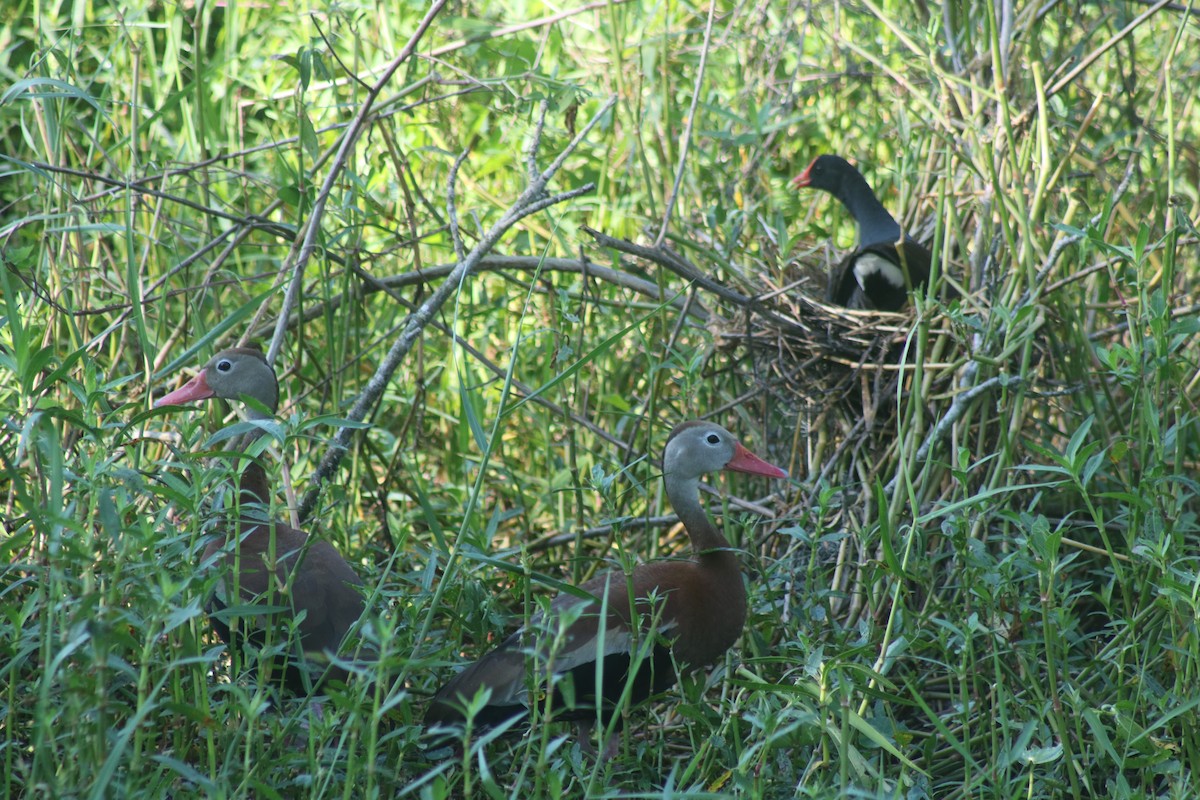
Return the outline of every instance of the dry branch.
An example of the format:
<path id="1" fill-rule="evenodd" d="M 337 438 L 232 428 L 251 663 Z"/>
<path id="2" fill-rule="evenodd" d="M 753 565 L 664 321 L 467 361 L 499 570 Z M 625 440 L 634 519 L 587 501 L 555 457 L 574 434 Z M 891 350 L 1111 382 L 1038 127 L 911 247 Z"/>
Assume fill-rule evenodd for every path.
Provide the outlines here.
<path id="1" fill-rule="evenodd" d="M 482 259 L 476 268 L 475 272 L 498 272 L 507 271 L 579 273 L 615 286 L 637 292 L 657 303 L 665 303 L 702 321 L 708 320 L 710 313 L 705 307 L 694 302 L 689 306 L 685 297 L 666 296 L 655 283 L 619 270 L 594 264 L 587 260 L 547 257 L 488 255 Z M 456 266 L 456 262 L 431 266 L 398 275 L 376 277 L 363 273 L 364 284 L 349 298 L 354 302 L 371 293 L 433 283 L 448 277 Z M 320 303 L 306 305 L 304 312 L 294 312 L 288 328 L 320 318 L 342 306 L 347 300 L 346 294 L 340 293 Z M 251 333 L 251 338 L 260 338 L 270 333 L 274 325 L 257 329 Z"/>
<path id="2" fill-rule="evenodd" d="M 526 552 L 535 553 L 584 540 L 599 538 L 621 531 L 649 528 L 672 527 L 680 523 L 679 516 L 673 513 L 659 516 L 630 516 L 608 523 L 576 530 L 560 531 L 553 531 L 544 535 L 524 548 Z M 777 515 L 773 508 L 767 504 L 778 496 L 774 493 L 757 501 L 745 499 L 734 495 L 724 494 L 724 499 L 729 505 L 752 513 L 767 519 L 774 519 Z M 702 483 L 702 490 L 715 495 L 721 494 L 715 489 Z M 654 462 L 661 467 L 660 459 Z"/>
<path id="3" fill-rule="evenodd" d="M 647 247 L 610 236 L 584 225 L 583 230 L 594 238 L 600 246 L 613 249 L 658 264 L 713 294 L 746 310 L 760 315 L 783 328 L 792 328 L 796 323 L 778 316 L 758 298 L 744 295 L 707 276 L 681 256 L 665 246 Z"/>
<path id="4" fill-rule="evenodd" d="M 392 61 L 361 104 L 353 121 L 343 136 L 336 156 L 326 175 L 325 180 L 317 196 L 306 224 L 303 237 L 295 242 L 286 262 L 292 266 L 293 273 L 267 354 L 268 363 L 273 364 L 282 346 L 288 319 L 299 298 L 304 271 L 314 249 L 318 233 L 321 229 L 326 204 L 329 196 L 344 170 L 358 138 L 365 129 L 375 101 L 394 74 L 413 53 L 434 19 L 444 5 L 446 0 L 435 1 L 399 55 Z"/>
<path id="5" fill-rule="evenodd" d="M 391 377 L 441 307 L 462 284 L 503 236 L 522 219 L 544 209 L 590 192 L 595 188 L 591 183 L 554 195 L 547 194 L 547 186 L 569 157 L 615 104 L 616 98 L 612 96 L 546 169 L 533 176 L 531 182 L 503 215 L 454 268 L 435 292 L 410 314 L 401 333 L 386 355 L 347 415 L 352 423 L 363 420 L 378 401 Z M 312 478 L 312 486 L 300 504 L 299 516 L 304 519 L 315 505 L 321 487 L 335 472 L 348 448 L 355 428 L 343 427 L 336 433 Z M 536 154 L 541 144 L 539 137 L 533 137 L 530 146 L 530 154 Z M 545 117 L 547 106 L 543 102 L 540 119 Z"/>

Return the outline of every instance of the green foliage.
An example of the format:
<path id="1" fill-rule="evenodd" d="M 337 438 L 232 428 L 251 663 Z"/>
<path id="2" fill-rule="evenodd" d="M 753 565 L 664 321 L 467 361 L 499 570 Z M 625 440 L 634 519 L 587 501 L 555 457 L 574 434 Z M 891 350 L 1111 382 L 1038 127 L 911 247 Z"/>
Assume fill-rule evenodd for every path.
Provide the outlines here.
<path id="1" fill-rule="evenodd" d="M 35 797 L 1048 797 L 1195 797 L 1200 766 L 1200 565 L 1197 193 L 1194 14 L 1137 3 L 1020 4 L 776 3 L 715 9 L 684 4 L 460 4 L 445 8 L 376 100 L 364 131 L 339 162 L 348 124 L 429 9 L 425 3 L 304 7 L 247 3 L 18 3 L 0 19 L 0 464 L 4 502 L 0 588 L 0 770 L 8 795 Z M 456 667 L 484 652 L 553 594 L 610 566 L 682 552 L 685 544 L 652 518 L 666 511 L 653 461 L 672 422 L 709 413 L 798 476 L 762 520 L 732 500 L 709 502 L 742 555 L 751 598 L 746 633 L 724 662 L 628 716 L 615 760 L 590 759 L 559 725 L 478 742 L 461 758 L 431 758 L 419 727 L 425 700 Z M 214 581 L 198 555 L 222 516 L 210 503 L 229 468 L 203 459 L 221 447 L 224 412 L 148 411 L 152 394 L 242 334 L 266 345 L 282 315 L 297 247 L 332 180 L 279 357 L 284 405 L 271 447 L 281 515 L 305 486 L 413 308 L 444 280 L 421 276 L 473 247 L 529 184 L 529 142 L 541 131 L 535 166 L 545 170 L 612 96 L 617 100 L 553 179 L 551 193 L 595 184 L 594 191 L 522 219 L 484 262 L 435 313 L 305 525 L 336 545 L 372 589 L 360 635 L 381 657 L 323 705 L 277 700 L 255 685 L 210 631 L 203 607 Z M 851 220 L 827 197 L 793 193 L 787 181 L 820 151 L 854 159 L 909 233 L 933 244 L 939 272 L 965 291 L 951 302 L 922 298 L 898 325 L 905 369 L 892 384 L 855 371 L 850 392 L 815 389 L 819 364 L 796 356 L 795 341 L 657 264 L 596 248 L 583 226 L 647 244 L 665 227 L 666 243 L 710 277 L 780 313 L 790 292 L 817 295 L 831 248 L 852 243 Z M 730 495 L 756 495 L 764 486 L 722 477 Z"/>

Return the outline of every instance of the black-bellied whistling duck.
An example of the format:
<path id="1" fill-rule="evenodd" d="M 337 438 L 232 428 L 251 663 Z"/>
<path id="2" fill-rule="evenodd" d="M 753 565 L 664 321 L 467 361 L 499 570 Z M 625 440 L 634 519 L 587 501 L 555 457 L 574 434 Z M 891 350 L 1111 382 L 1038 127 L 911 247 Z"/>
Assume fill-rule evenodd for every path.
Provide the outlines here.
<path id="1" fill-rule="evenodd" d="M 464 706 L 486 688 L 491 696 L 474 717 L 475 730 L 490 728 L 529 713 L 527 662 L 537 663 L 535 669 L 555 671 L 552 718 L 577 721 L 583 748 L 590 748 L 590 730 L 597 720 L 607 724 L 629 682 L 633 703 L 669 688 L 677 680 L 673 662 L 686 672 L 704 667 L 719 659 L 739 638 L 746 618 L 746 594 L 737 556 L 722 533 L 709 519 L 699 499 L 699 479 L 707 473 L 726 470 L 784 479 L 788 474 L 751 453 L 721 426 L 709 422 L 691 421 L 677 425 L 668 438 L 663 457 L 663 477 L 668 497 L 690 538 L 695 557 L 687 560 L 658 561 L 638 566 L 629 576 L 619 572 L 599 576 L 579 587 L 594 599 L 561 593 L 550 605 L 551 618 L 583 605 L 581 614 L 563 633 L 556 651 L 544 639 L 557 633 L 553 620 L 539 618 L 450 680 L 434 697 L 425 715 L 426 725 L 433 729 L 465 725 Z M 634 675 L 629 674 L 636 652 L 645 654 Z M 570 676 L 571 690 L 564 690 L 564 679 Z M 653 648 L 636 650 L 639 641 Z M 595 697 L 599 678 L 601 699 Z"/>
<path id="2" fill-rule="evenodd" d="M 263 467 L 257 458 L 251 458 L 238 477 L 240 524 L 226 526 L 226 537 L 209 542 L 204 551 L 202 564 L 211 563 L 224 572 L 208 605 L 211 621 L 220 638 L 232 648 L 240 648 L 245 638 L 260 647 L 267 638 L 266 626 L 272 625 L 278 632 L 273 642 L 285 641 L 284 622 L 298 618 L 299 646 L 307 658 L 291 658 L 281 665 L 283 686 L 301 696 L 324 676 L 344 678 L 344 672 L 320 664 L 338 652 L 347 633 L 363 613 L 362 582 L 333 546 L 279 521 L 269 521 L 261 513 L 270 503 L 270 492 Z M 216 354 L 192 380 L 154 402 L 157 408 L 216 397 L 230 400 L 253 399 L 266 411 L 246 403 L 244 412 L 250 420 L 270 419 L 277 409 L 279 391 L 275 373 L 259 350 L 235 347 Z M 229 607 L 254 603 L 283 607 L 285 611 L 237 618 L 232 634 L 229 623 L 219 612 Z M 262 434 L 257 428 L 243 438 L 240 447 L 243 451 Z"/>
<path id="3" fill-rule="evenodd" d="M 909 288 L 918 288 L 928 282 L 932 257 L 928 249 L 903 235 L 899 224 L 880 202 L 860 172 L 840 156 L 826 154 L 815 158 L 804 171 L 792 181 L 793 186 L 816 188 L 830 193 L 842 203 L 857 223 L 858 235 L 856 249 L 844 258 L 835 271 L 829 287 L 828 300 L 848 308 L 899 311 L 907 304 Z"/>

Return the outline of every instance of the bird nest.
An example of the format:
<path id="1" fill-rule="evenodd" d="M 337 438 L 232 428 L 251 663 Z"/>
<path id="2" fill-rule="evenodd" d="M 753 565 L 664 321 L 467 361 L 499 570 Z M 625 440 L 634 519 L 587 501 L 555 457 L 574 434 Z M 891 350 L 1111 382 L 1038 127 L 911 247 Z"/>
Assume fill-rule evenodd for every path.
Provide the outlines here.
<path id="1" fill-rule="evenodd" d="M 720 265 L 702 269 L 668 247 L 640 245 L 584 227 L 600 246 L 667 268 L 694 286 L 721 359 L 716 371 L 749 371 L 750 391 L 734 400 L 738 404 L 765 393 L 784 414 L 784 426 L 800 415 L 800 426 L 809 437 L 828 422 L 836 422 L 824 440 L 870 440 L 885 446 L 895 426 L 880 425 L 882 419 L 894 416 L 898 397 L 908 395 L 915 379 L 920 381 L 922 402 L 949 397 L 954 375 L 969 349 L 955 327 L 925 304 L 920 315 L 911 306 L 902 313 L 854 310 L 819 300 L 812 288 L 826 284 L 821 269 L 795 261 L 784 273 L 780 284 L 771 283 L 770 270 L 746 271 L 736 289 L 711 277 Z M 810 464 L 822 463 L 820 448 L 805 459 Z"/>
<path id="2" fill-rule="evenodd" d="M 963 359 L 942 360 L 943 355 L 965 352 L 954 326 L 933 306 L 927 305 L 919 327 L 917 313 L 911 306 L 901 313 L 849 309 L 817 299 L 805 290 L 804 280 L 782 288 L 764 286 L 753 308 L 728 308 L 729 318 L 709 322 L 718 350 L 728 354 L 743 350 L 757 382 L 786 411 L 814 419 L 841 415 L 874 431 L 877 422 L 894 411 L 901 380 L 909 384 L 919 373 L 927 397 L 947 394 Z"/>

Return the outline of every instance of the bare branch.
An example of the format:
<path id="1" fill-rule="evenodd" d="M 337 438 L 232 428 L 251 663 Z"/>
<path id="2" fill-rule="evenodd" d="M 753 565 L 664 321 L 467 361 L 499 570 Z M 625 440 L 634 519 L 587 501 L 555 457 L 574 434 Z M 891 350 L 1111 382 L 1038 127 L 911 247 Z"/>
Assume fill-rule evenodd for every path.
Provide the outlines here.
<path id="1" fill-rule="evenodd" d="M 686 297 L 665 295 L 655 283 L 621 271 L 580 259 L 548 258 L 525 256 L 488 255 L 481 260 L 475 271 L 533 271 L 577 273 L 644 295 L 653 302 L 666 303 L 703 322 L 710 318 L 710 313 L 697 301 L 690 302 Z M 448 276 L 454 270 L 455 262 L 430 266 L 398 275 L 378 277 L 362 273 L 365 285 L 351 295 L 354 300 L 373 292 L 393 290 L 409 286 L 431 284 Z M 338 294 L 324 302 L 306 304 L 304 313 L 294 313 L 289 326 L 317 319 L 341 307 L 346 301 L 346 294 Z M 270 333 L 271 328 L 253 330 L 250 339 L 260 339 Z"/>
<path id="2" fill-rule="evenodd" d="M 388 66 L 360 106 L 354 120 L 344 134 L 338 151 L 327 173 L 304 230 L 304 236 L 295 242 L 286 261 L 292 268 L 292 276 L 267 354 L 268 363 L 274 364 L 282 345 L 288 319 L 298 300 L 303 284 L 302 276 L 315 246 L 316 238 L 321 226 L 328 198 L 345 168 L 356 142 L 366 126 L 374 103 L 395 72 L 413 53 L 434 19 L 445 4 L 446 0 L 435 1 L 401 52 Z"/>
<path id="3" fill-rule="evenodd" d="M 468 156 L 469 151 L 464 150 L 456 159 L 451 169 L 447 183 L 447 211 L 449 228 L 454 248 L 456 258 L 460 264 L 465 258 L 464 244 L 462 240 L 456 205 L 456 185 L 458 172 Z"/>
<path id="4" fill-rule="evenodd" d="M 549 108 L 549 102 L 547 98 L 543 98 L 539 105 L 539 112 L 535 130 L 526 153 L 527 180 L 534 181 L 538 176 L 537 158 L 544 130 Z"/>
<path id="5" fill-rule="evenodd" d="M 619 530 L 626 530 L 659 527 L 669 527 L 679 524 L 679 517 L 675 514 L 658 516 L 631 516 L 609 523 L 573 531 L 557 531 L 546 534 L 524 548 L 524 552 L 535 553 L 548 550 L 554 547 L 573 543 L 581 539 L 585 540 L 603 537 Z M 766 501 L 778 495 L 772 495 L 758 502 L 731 495 L 724 495 L 729 505 L 773 520 L 776 514 L 765 505 Z M 713 494 L 720 493 L 706 484 L 701 484 L 703 489 Z"/>
<path id="6" fill-rule="evenodd" d="M 525 217 L 543 208 L 553 199 L 546 194 L 546 186 L 572 152 L 577 149 L 583 138 L 610 110 L 616 102 L 615 96 L 609 99 L 588 124 L 567 146 L 550 168 L 538 175 L 513 203 L 502 217 L 480 239 L 464 260 L 458 262 L 442 284 L 416 309 L 410 313 L 400 334 L 347 414 L 348 419 L 355 422 L 363 420 L 377 403 L 393 374 L 418 340 L 437 312 L 511 227 Z M 314 507 L 322 485 L 333 475 L 347 451 L 355 429 L 344 427 L 337 431 L 325 455 L 312 477 L 312 485 L 300 505 L 299 516 L 304 519 Z M 567 199 L 592 190 L 592 183 L 554 197 Z"/>
<path id="7" fill-rule="evenodd" d="M 746 296 L 708 277 L 681 256 L 666 247 L 647 247 L 609 236 L 587 226 L 583 226 L 583 230 L 594 238 L 601 246 L 651 261 L 723 299 L 758 315 L 774 324 L 784 331 L 799 331 L 796 322 L 779 316 L 767 308 L 760 298 Z"/>
<path id="8" fill-rule="evenodd" d="M 672 190 L 667 202 L 660 229 L 655 241 L 655 247 L 662 247 L 665 240 L 675 205 L 677 201 L 688 154 L 695 120 L 697 116 L 696 112 L 702 88 L 711 42 L 712 30 L 716 4 L 715 0 L 710 0 L 710 7 L 705 29 L 704 38 L 691 101 L 684 132 L 681 138 L 681 147 Z"/>

